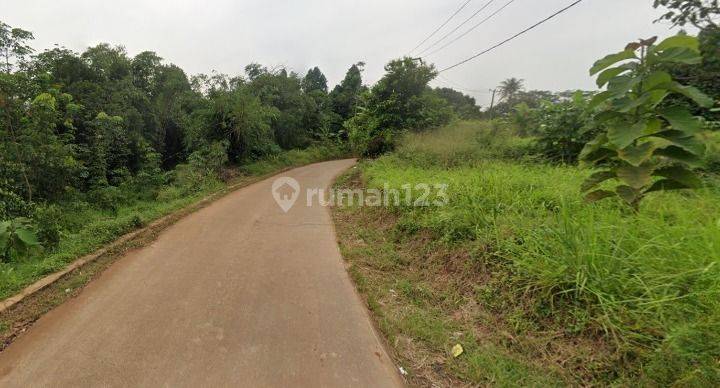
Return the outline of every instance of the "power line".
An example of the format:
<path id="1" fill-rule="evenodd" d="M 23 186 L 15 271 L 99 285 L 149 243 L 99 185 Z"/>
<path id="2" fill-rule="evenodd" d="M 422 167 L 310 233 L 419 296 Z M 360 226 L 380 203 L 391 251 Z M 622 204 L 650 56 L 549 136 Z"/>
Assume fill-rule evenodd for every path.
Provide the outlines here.
<path id="1" fill-rule="evenodd" d="M 528 28 L 497 44 L 485 50 L 466 59 L 451 66 L 444 68 L 438 72 L 441 73 L 459 66 L 479 57 L 498 48 L 524 34 L 534 29 L 559 15 L 563 13 L 582 2 L 584 0 L 577 0 L 575 2 Z"/>
<path id="2" fill-rule="evenodd" d="M 490 15 L 463 33 L 446 44 L 426 55 L 425 57 L 431 56 L 444 49 L 451 45 L 479 27 L 498 14 L 514 2 L 517 0 L 510 0 L 500 8 Z"/>
<path id="3" fill-rule="evenodd" d="M 439 39 L 419 53 L 418 56 L 422 56 L 426 52 L 431 49 L 461 28 L 463 26 L 473 19 L 496 0 L 490 0 L 483 6 L 460 24 L 452 30 Z"/>
<path id="4" fill-rule="evenodd" d="M 408 56 L 428 41 L 452 20 L 456 16 L 473 0 L 467 0 L 462 4 L 458 10 L 454 13 L 441 25 L 426 38 L 408 53 Z"/>
<path id="5" fill-rule="evenodd" d="M 438 74 L 438 80 L 450 86 L 454 89 L 470 93 L 479 93 L 488 94 L 491 93 L 487 90 L 470 89 L 466 89 L 462 87 L 443 76 Z"/>

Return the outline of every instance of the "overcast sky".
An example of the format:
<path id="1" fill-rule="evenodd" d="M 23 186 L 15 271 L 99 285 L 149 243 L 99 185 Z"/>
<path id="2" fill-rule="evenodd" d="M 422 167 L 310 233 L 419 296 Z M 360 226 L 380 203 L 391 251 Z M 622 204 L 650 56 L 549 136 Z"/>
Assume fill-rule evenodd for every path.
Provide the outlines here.
<path id="1" fill-rule="evenodd" d="M 168 62 L 177 64 L 190 74 L 216 71 L 239 75 L 247 63 L 256 62 L 269 66 L 283 65 L 303 74 L 312 66 L 319 66 L 333 85 L 341 79 L 351 63 L 366 61 L 365 81 L 372 84 L 383 75 L 383 65 L 391 59 L 405 55 L 459 8 L 465 0 L 214 0 L 117 0 L 113 1 L 83 0 L 0 0 L 0 19 L 11 26 L 24 28 L 35 33 L 35 49 L 51 48 L 55 43 L 77 51 L 102 42 L 124 45 L 131 55 L 147 50 L 155 51 Z M 655 35 L 666 36 L 672 33 L 667 24 L 652 24 L 660 12 L 652 8 L 652 0 L 586 0 L 576 7 L 539 28 L 487 55 L 443 74 L 433 85 L 446 85 L 480 92 L 470 92 L 483 106 L 489 102 L 487 90 L 508 77 L 523 78 L 528 89 L 562 90 L 594 87 L 587 71 L 594 61 L 608 53 L 621 50 L 628 41 Z M 503 40 L 569 4 L 573 0 L 516 0 L 496 16 L 459 41 L 428 59 L 440 68 L 453 64 Z M 448 32 L 489 1 L 473 0 L 443 31 Z M 509 0 L 495 0 L 486 10 L 460 30 L 458 34 L 492 13 Z"/>

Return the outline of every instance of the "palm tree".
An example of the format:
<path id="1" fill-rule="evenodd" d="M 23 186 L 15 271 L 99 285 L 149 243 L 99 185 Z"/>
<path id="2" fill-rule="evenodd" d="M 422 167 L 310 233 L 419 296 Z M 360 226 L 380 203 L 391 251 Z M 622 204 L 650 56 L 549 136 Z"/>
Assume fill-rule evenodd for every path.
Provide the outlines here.
<path id="1" fill-rule="evenodd" d="M 499 87 L 500 96 L 501 100 L 510 101 L 520 92 L 524 89 L 524 80 L 515 78 L 513 77 L 502 81 Z"/>

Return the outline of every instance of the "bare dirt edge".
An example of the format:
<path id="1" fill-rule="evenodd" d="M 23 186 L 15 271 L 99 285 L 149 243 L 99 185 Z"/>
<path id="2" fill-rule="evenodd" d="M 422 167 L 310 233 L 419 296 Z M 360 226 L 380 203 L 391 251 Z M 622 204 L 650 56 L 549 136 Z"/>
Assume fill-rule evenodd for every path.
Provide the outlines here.
<path id="1" fill-rule="evenodd" d="M 0 353 L 43 315 L 67 300 L 78 295 L 87 284 L 96 278 L 106 269 L 127 252 L 146 246 L 155 241 L 160 233 L 183 218 L 203 208 L 237 190 L 296 168 L 329 161 L 323 160 L 316 162 L 286 167 L 266 174 L 255 176 L 242 176 L 234 182 L 194 203 L 155 220 L 144 227 L 121 236 L 103 248 L 74 260 L 63 269 L 48 275 L 28 286 L 19 293 L 0 302 Z"/>
<path id="2" fill-rule="evenodd" d="M 372 328 L 373 334 L 390 358 L 389 360 L 396 369 L 396 373 L 405 384 L 409 384 L 407 376 L 402 368 L 401 359 L 398 353 L 391 345 L 379 326 L 376 318 L 371 310 L 366 298 L 360 291 L 350 272 L 352 265 L 344 256 L 340 248 L 341 241 L 337 229 L 338 223 L 335 212 L 335 205 L 327 208 L 331 222 L 331 228 L 339 256 L 340 256 L 345 273 L 346 278 L 352 285 L 353 292 L 359 304 L 362 305 L 365 315 Z M 339 179 L 355 173 L 358 167 L 357 162 L 355 165 L 333 177 L 330 184 L 330 188 L 334 187 Z"/>

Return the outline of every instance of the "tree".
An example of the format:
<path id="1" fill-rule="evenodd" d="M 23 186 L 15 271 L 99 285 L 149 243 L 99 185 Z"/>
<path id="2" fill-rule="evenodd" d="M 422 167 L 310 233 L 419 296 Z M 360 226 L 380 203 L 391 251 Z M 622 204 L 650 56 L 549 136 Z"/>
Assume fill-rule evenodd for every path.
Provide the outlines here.
<path id="1" fill-rule="evenodd" d="M 12 60 L 19 61 L 23 61 L 25 57 L 33 52 L 33 50 L 26 42 L 35 38 L 31 32 L 18 28 L 14 28 L 0 21 L 0 55 L 4 60 L 4 64 L 2 64 L 5 73 L 9 74 L 12 70 L 13 66 Z"/>
<path id="2" fill-rule="evenodd" d="M 327 80 L 325 76 L 318 67 L 314 67 L 313 69 L 309 70 L 302 82 L 302 88 L 305 93 L 311 93 L 317 91 L 321 92 L 325 94 L 328 92 Z"/>
<path id="3" fill-rule="evenodd" d="M 369 156 L 373 156 L 392 149 L 395 136 L 406 130 L 418 131 L 445 124 L 451 120 L 453 114 L 451 106 L 427 85 L 437 74 L 433 65 L 427 65 L 421 60 L 406 57 L 391 61 L 385 67 L 386 73 L 381 80 L 376 83 L 369 92 L 364 95 L 363 102 L 358 109 L 358 113 L 345 123 L 351 141 L 360 151 Z"/>
<path id="4" fill-rule="evenodd" d="M 462 119 L 477 119 L 482 116 L 481 107 L 477 105 L 476 101 L 473 97 L 465 95 L 462 93 L 450 88 L 436 88 L 435 93 L 449 103 L 452 107 L 455 113 Z"/>
<path id="5" fill-rule="evenodd" d="M 144 51 L 135 56 L 132 60 L 131 65 L 133 80 L 134 85 L 149 95 L 155 92 L 157 87 L 156 83 L 161 66 L 162 59 L 155 52 L 149 51 Z"/>
<path id="6" fill-rule="evenodd" d="M 687 24 L 691 24 L 699 29 L 714 28 L 719 28 L 718 20 L 720 20 L 720 2 L 717 0 L 655 0 L 654 5 L 655 8 L 662 6 L 670 10 L 658 20 L 666 20 L 671 22 L 675 26 L 683 26 Z"/>
<path id="7" fill-rule="evenodd" d="M 510 78 L 501 82 L 499 88 L 500 96 L 501 100 L 507 101 L 507 102 L 512 104 L 516 95 L 524 89 L 524 80 L 515 78 Z"/>
<path id="8" fill-rule="evenodd" d="M 355 113 L 355 109 L 360 95 L 364 89 L 362 81 L 363 62 L 358 62 L 349 68 L 344 78 L 333 90 L 330 94 L 330 98 L 333 112 L 339 115 L 343 121 L 348 119 Z"/>
<path id="9" fill-rule="evenodd" d="M 683 95 L 698 105 L 709 108 L 715 102 L 696 88 L 680 84 L 664 69 L 667 64 L 696 64 L 702 62 L 697 38 L 679 34 L 656 45 L 657 37 L 629 44 L 624 51 L 610 55 L 598 61 L 591 69 L 591 75 L 598 74 L 597 85 L 601 87 L 607 86 L 607 90 L 596 95 L 591 102 L 590 109 L 600 106 L 601 110 L 595 116 L 595 121 L 608 128 L 586 145 L 579 157 L 586 163 L 604 168 L 588 179 L 582 188 L 589 202 L 617 196 L 637 212 L 641 201 L 647 195 L 656 191 L 695 188 L 701 185 L 699 178 L 690 170 L 704 153 L 704 144 L 695 137 L 702 129 L 702 122 L 685 107 L 678 105 L 664 107 L 660 104 L 671 94 Z M 618 181 L 613 190 L 597 187 L 609 180 Z"/>

